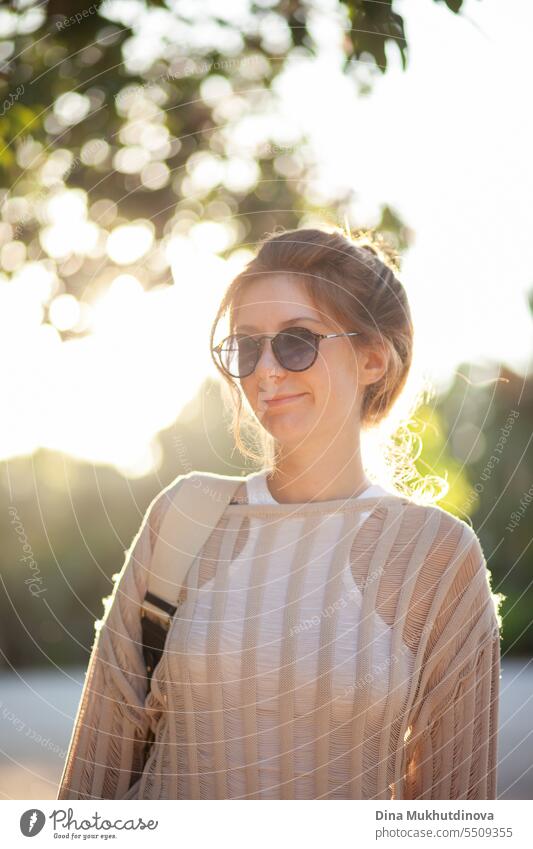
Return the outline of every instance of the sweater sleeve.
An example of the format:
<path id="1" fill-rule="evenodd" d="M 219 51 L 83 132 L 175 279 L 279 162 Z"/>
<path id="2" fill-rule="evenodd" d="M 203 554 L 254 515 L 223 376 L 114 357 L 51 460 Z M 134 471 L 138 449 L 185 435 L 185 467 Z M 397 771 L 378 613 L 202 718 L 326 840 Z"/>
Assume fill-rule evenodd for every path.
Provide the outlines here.
<path id="1" fill-rule="evenodd" d="M 150 717 L 145 708 L 147 681 L 143 655 L 140 609 L 146 590 L 148 572 L 156 534 L 161 523 L 163 500 L 159 494 L 150 504 L 138 531 L 125 555 L 125 562 L 119 574 L 114 576 L 115 584 L 111 595 L 103 600 L 105 612 L 101 621 L 95 623 L 96 632 L 65 764 L 56 799 L 121 799 L 143 770 L 145 745 L 150 727 Z"/>
<path id="2" fill-rule="evenodd" d="M 487 800 L 496 798 L 500 662 L 500 618 L 498 607 L 505 596 L 491 593 L 490 577 L 479 541 L 466 524 L 463 536 L 463 556 L 459 555 L 459 565 L 446 591 L 437 615 L 430 627 L 427 658 L 423 666 L 418 694 L 412 710 L 405 738 L 402 799 L 472 799 Z"/>

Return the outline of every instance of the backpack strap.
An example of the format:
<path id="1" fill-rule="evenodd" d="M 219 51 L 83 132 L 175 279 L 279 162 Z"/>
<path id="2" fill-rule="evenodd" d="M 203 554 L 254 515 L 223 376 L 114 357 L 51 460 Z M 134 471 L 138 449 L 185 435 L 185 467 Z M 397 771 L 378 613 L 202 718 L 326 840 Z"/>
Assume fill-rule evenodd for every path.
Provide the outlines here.
<path id="1" fill-rule="evenodd" d="M 219 521 L 224 511 L 237 489 L 243 482 L 243 476 L 228 476 L 199 472 L 193 472 L 179 477 L 177 487 L 175 482 L 166 489 L 175 490 L 169 494 L 170 502 L 162 521 L 151 560 L 146 593 L 141 606 L 141 619 L 144 655 L 149 685 L 153 671 L 162 654 L 168 630 L 179 603 L 178 598 L 186 573 Z"/>

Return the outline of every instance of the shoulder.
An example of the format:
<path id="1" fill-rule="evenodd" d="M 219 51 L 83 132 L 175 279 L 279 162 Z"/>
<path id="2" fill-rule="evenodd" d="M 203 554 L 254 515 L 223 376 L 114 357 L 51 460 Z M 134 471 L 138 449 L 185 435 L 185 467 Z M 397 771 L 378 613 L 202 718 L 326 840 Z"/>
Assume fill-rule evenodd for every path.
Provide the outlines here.
<path id="1" fill-rule="evenodd" d="M 465 591 L 470 584 L 480 581 L 483 575 L 488 582 L 490 575 L 481 543 L 477 534 L 468 522 L 436 505 L 419 504 L 408 499 L 401 499 L 407 539 L 417 539 L 421 555 L 419 566 L 424 583 L 445 583 L 450 585 L 455 582 L 455 586 L 458 593 Z"/>
<path id="2" fill-rule="evenodd" d="M 459 551 L 466 551 L 471 548 L 476 549 L 482 556 L 481 544 L 479 538 L 471 525 L 466 521 L 435 504 L 421 504 L 406 498 L 398 498 L 398 506 L 402 508 L 404 513 L 404 521 L 416 528 L 431 526 L 436 530 L 435 542 L 442 545 L 447 544 L 449 550 L 457 547 Z"/>
<path id="3" fill-rule="evenodd" d="M 401 506 L 405 525 L 401 544 L 407 546 L 408 557 L 402 559 L 406 563 L 403 579 L 409 585 L 408 598 L 407 628 L 416 646 L 425 631 L 429 646 L 435 646 L 441 633 L 464 635 L 474 630 L 485 638 L 497 639 L 502 625 L 500 606 L 505 598 L 502 594 L 493 592 L 491 575 L 479 537 L 469 523 L 436 505 L 424 505 L 403 498 Z"/>
<path id="4" fill-rule="evenodd" d="M 179 475 L 153 497 L 146 511 L 144 521 L 149 527 L 151 546 L 153 550 L 156 539 L 159 533 L 163 519 L 169 507 L 177 493 L 183 485 L 186 479 L 191 478 L 191 473 Z"/>
<path id="5" fill-rule="evenodd" d="M 226 492 L 234 492 L 245 479 L 242 477 L 222 475 L 210 472 L 194 470 L 184 474 L 180 474 L 154 496 L 146 512 L 145 518 L 149 525 L 152 544 L 154 544 L 164 518 L 171 504 L 175 499 L 182 488 L 187 486 L 187 495 L 192 501 L 196 498 L 213 498 L 217 500 L 224 498 Z"/>
<path id="6" fill-rule="evenodd" d="M 466 616 L 474 617 L 476 612 L 491 616 L 495 628 L 501 624 L 500 606 L 505 596 L 492 590 L 493 581 L 481 542 L 473 527 L 467 522 L 436 505 L 422 505 L 411 502 L 405 508 L 406 519 L 411 520 L 416 527 L 432 527 L 435 531 L 429 536 L 430 542 L 426 554 L 419 566 L 419 578 L 421 585 L 432 588 L 432 594 L 441 599 L 443 608 L 450 611 L 460 604 Z"/>

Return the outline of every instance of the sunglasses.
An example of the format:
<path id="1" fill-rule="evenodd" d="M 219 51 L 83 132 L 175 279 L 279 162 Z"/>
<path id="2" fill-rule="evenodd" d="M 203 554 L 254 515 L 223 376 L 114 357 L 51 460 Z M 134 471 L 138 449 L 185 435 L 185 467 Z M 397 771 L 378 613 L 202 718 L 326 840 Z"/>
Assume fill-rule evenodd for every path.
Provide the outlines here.
<path id="1" fill-rule="evenodd" d="M 221 368 L 230 376 L 240 378 L 248 377 L 255 369 L 260 359 L 265 338 L 271 339 L 271 347 L 276 360 L 284 369 L 296 372 L 303 371 L 311 367 L 317 359 L 320 340 L 338 337 L 360 335 L 359 332 L 320 334 L 303 327 L 288 327 L 274 335 L 253 336 L 242 333 L 233 334 L 227 337 L 211 350 L 217 357 Z"/>

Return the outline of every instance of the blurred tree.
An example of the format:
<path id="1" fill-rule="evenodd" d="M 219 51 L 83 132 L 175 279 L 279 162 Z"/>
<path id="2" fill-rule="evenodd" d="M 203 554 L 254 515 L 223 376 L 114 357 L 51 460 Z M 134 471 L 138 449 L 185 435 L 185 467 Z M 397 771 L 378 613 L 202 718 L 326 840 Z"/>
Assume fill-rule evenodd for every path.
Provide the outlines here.
<path id="1" fill-rule="evenodd" d="M 315 212 L 323 218 L 359 226 L 352 189 L 320 187 L 309 141 L 279 117 L 274 80 L 293 63 L 304 63 L 320 52 L 320 24 L 326 18 L 337 23 L 339 34 L 339 66 L 365 94 L 375 75 L 386 71 L 388 47 L 397 47 L 404 68 L 409 54 L 402 17 L 393 1 L 347 0 L 323 11 L 318 4 L 293 0 L 251 2 L 246 13 L 229 5 L 216 9 L 178 0 L 130 0 L 126 3 L 79 0 L 18 0 L 0 11 L 3 65 L 0 75 L 0 103 L 4 103 L 0 134 L 1 213 L 5 225 L 0 230 L 6 272 L 17 271 L 25 260 L 42 261 L 55 282 L 49 298 L 65 292 L 85 301 L 107 286 L 117 267 L 136 274 L 146 289 L 169 280 L 168 242 L 177 234 L 187 236 L 199 221 L 219 224 L 217 252 L 224 258 L 244 243 L 253 243 L 277 227 L 297 227 L 304 215 Z M 141 219 L 146 244 L 129 257 L 109 247 L 108 236 L 123 224 Z M 410 236 L 395 212 L 385 205 L 379 225 L 401 251 Z M 64 338 L 87 331 L 82 321 L 77 327 L 59 328 Z M 60 227 L 61 216 L 68 217 L 75 236 Z M 460 11 L 462 0 L 446 0 L 453 13 Z"/>
<path id="2" fill-rule="evenodd" d="M 441 505 L 444 509 L 460 508 L 455 511 L 467 520 L 471 515 L 473 526 L 480 538 L 493 578 L 493 590 L 507 596 L 502 608 L 504 620 L 502 649 L 506 652 L 529 655 L 533 649 L 533 629 L 531 625 L 531 580 L 533 553 L 531 549 L 531 531 L 533 516 L 533 454 L 531 450 L 533 410 L 533 378 L 515 373 L 505 367 L 464 364 L 457 371 L 458 375 L 449 391 L 439 399 L 437 410 L 443 421 L 443 431 L 449 435 L 450 452 L 454 455 L 456 472 L 446 463 L 452 471 L 450 495 L 442 500 Z M 468 479 L 468 490 L 464 489 L 464 478 Z M 456 497 L 458 490 L 461 496 L 459 503 Z"/>

